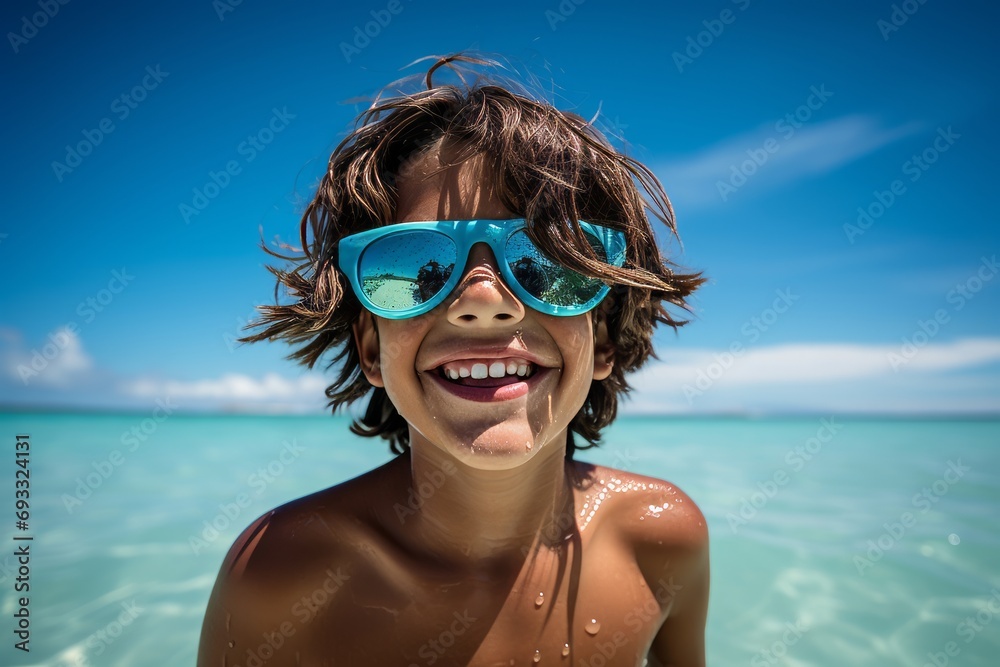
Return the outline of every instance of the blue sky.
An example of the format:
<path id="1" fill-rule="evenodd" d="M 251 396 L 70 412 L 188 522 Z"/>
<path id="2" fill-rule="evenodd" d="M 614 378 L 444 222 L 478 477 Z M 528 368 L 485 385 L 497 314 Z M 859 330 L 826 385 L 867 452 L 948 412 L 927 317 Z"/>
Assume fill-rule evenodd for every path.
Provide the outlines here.
<path id="1" fill-rule="evenodd" d="M 401 69 L 421 57 L 469 49 L 506 56 L 547 83 L 560 107 L 593 117 L 659 175 L 674 203 L 685 248 L 677 261 L 708 274 L 689 327 L 656 336 L 660 360 L 636 376 L 632 412 L 834 413 L 838 412 L 943 413 L 996 412 L 1000 406 L 1000 271 L 993 196 L 998 142 L 997 8 L 986 3 L 851 2 L 824 4 L 745 0 L 657 6 L 598 0 L 480 5 L 406 0 L 355 4 L 307 2 L 51 3 L 3 3 L 5 123 L 1 126 L 6 210 L 0 229 L 0 268 L 4 285 L 0 323 L 0 405 L 149 410 L 161 399 L 186 410 L 321 411 L 325 378 L 284 360 L 285 344 L 233 345 L 255 306 L 273 301 L 273 284 L 257 239 L 297 241 L 298 214 L 326 160 L 363 106 L 355 101 L 420 68 Z M 209 200 L 194 202 L 214 174 L 220 186 Z M 204 208 L 183 216 L 182 204 Z"/>

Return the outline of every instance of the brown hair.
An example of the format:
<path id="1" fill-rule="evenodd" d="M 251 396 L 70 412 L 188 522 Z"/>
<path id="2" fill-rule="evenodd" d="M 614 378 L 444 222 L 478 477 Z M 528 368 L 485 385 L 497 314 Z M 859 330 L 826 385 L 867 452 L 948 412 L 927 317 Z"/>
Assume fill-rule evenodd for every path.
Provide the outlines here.
<path id="1" fill-rule="evenodd" d="M 410 162 L 445 144 L 460 150 L 455 165 L 472 156 L 482 156 L 494 180 L 493 187 L 505 207 L 528 220 L 528 235 L 544 252 L 563 265 L 612 284 L 612 292 L 595 313 L 595 323 L 604 317 L 615 352 L 615 364 L 609 378 L 592 384 L 584 406 L 571 422 L 571 430 L 587 441 L 586 449 L 599 443 L 601 430 L 617 415 L 618 396 L 630 391 L 624 375 L 641 367 L 652 354 L 652 331 L 659 322 L 675 328 L 686 322 L 672 317 L 665 304 L 688 309 L 686 299 L 704 280 L 699 273 L 677 273 L 659 252 L 647 211 L 677 237 L 672 207 L 659 181 L 645 165 L 616 151 L 600 131 L 581 117 L 479 76 L 473 84 L 432 85 L 432 73 L 443 64 L 455 69 L 456 60 L 485 66 L 497 63 L 459 55 L 439 59 L 426 74 L 426 90 L 377 99 L 358 119 L 355 129 L 333 151 L 326 172 L 300 223 L 301 256 L 285 256 L 260 245 L 271 255 L 294 263 L 290 270 L 267 266 L 280 285 L 284 285 L 296 302 L 259 307 L 262 316 L 246 328 L 265 327 L 261 332 L 241 338 L 240 342 L 282 339 L 301 346 L 287 357 L 312 368 L 328 349 L 336 353 L 326 368 L 339 364 L 336 378 L 325 392 L 333 411 L 371 395 L 365 414 L 351 425 L 354 433 L 388 439 L 393 453 L 409 449 L 408 427 L 382 388 L 372 387 L 361 370 L 352 327 L 362 308 L 337 264 L 338 241 L 347 235 L 394 222 L 397 192 L 394 181 Z M 625 231 L 627 246 L 627 261 L 622 269 L 599 262 L 577 222 L 582 219 Z M 571 459 L 576 448 L 571 432 L 566 456 Z"/>

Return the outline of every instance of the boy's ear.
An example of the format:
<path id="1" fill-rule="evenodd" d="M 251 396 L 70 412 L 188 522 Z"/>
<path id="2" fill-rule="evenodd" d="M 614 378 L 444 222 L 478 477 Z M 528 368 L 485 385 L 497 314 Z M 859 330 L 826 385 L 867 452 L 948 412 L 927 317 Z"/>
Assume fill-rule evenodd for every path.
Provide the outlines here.
<path id="1" fill-rule="evenodd" d="M 610 376 L 613 368 L 616 349 L 614 344 L 610 340 L 605 317 L 601 317 L 595 326 L 594 361 L 594 372 L 593 379 L 597 381 L 603 380 Z"/>
<path id="2" fill-rule="evenodd" d="M 353 324 L 353 332 L 360 359 L 361 369 L 371 385 L 375 387 L 384 387 L 380 363 L 380 345 L 377 327 L 373 317 L 369 311 L 363 309 Z"/>

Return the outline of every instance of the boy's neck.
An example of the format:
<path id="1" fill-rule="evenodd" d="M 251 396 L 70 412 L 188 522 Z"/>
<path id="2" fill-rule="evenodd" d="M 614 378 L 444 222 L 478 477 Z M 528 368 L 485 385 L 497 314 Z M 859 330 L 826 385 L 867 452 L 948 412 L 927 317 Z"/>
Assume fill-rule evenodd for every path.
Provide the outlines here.
<path id="1" fill-rule="evenodd" d="M 520 466 L 503 470 L 486 470 L 466 465 L 443 450 L 428 442 L 411 442 L 410 458 L 410 487 L 419 509 L 402 520 L 401 538 L 418 552 L 471 573 L 492 574 L 510 570 L 517 571 L 537 540 L 548 544 L 559 543 L 575 523 L 572 492 L 566 472 L 565 436 L 546 444 L 545 449 Z"/>

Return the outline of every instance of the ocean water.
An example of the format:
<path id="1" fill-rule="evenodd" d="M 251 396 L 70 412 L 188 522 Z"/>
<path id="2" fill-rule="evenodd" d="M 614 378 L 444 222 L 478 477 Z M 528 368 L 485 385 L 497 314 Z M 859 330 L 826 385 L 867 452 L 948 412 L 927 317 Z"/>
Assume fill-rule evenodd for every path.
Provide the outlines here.
<path id="1" fill-rule="evenodd" d="M 904 421 L 840 417 L 779 419 L 622 418 L 608 431 L 603 448 L 580 453 L 580 459 L 668 479 L 692 496 L 708 519 L 711 537 L 712 584 L 707 635 L 709 665 L 1000 666 L 1000 421 Z M 7 414 L 0 414 L 4 468 L 0 491 L 0 607 L 3 619 L 0 665 L 16 666 L 108 665 L 133 667 L 194 664 L 204 608 L 224 553 L 243 527 L 270 507 L 361 474 L 391 458 L 386 444 L 350 435 L 344 417 L 173 416 L 160 423 L 145 415 Z M 13 536 L 30 536 L 30 653 L 15 650 L 17 564 Z M 30 434 L 31 505 L 28 530 L 17 530 L 14 515 L 15 435 Z"/>

